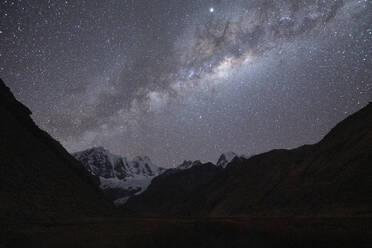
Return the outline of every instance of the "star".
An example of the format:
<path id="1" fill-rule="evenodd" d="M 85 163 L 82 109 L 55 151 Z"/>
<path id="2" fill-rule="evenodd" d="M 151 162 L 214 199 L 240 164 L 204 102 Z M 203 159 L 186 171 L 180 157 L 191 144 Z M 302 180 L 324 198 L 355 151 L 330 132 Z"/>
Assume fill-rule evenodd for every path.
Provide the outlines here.
<path id="1" fill-rule="evenodd" d="M 37 124 L 59 140 L 71 153 L 99 145 L 123 156 L 149 155 L 158 166 L 169 167 L 186 159 L 213 161 L 224 151 L 233 150 L 238 153 L 254 154 L 277 148 L 287 148 L 318 141 L 326 131 L 350 113 L 359 109 L 371 100 L 372 79 L 372 37 L 371 18 L 372 8 L 368 0 L 328 1 L 287 0 L 269 1 L 254 0 L 246 1 L 137 1 L 112 0 L 108 1 L 92 0 L 77 4 L 76 1 L 28 1 L 0 0 L 0 76 L 17 94 L 18 98 L 33 111 L 33 118 Z"/>

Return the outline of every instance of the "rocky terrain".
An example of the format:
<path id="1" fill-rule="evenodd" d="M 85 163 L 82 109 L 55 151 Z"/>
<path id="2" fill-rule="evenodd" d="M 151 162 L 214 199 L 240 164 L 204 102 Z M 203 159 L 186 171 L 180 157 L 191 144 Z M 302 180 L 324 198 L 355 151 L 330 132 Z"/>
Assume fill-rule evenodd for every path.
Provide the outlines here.
<path id="1" fill-rule="evenodd" d="M 346 216 L 372 215 L 372 103 L 347 118 L 330 131 L 321 141 L 313 145 L 307 145 L 291 150 L 275 150 L 248 158 L 235 156 L 230 162 L 225 162 L 227 156 L 221 156 L 219 163 L 224 165 L 217 168 L 211 164 L 198 165 L 185 170 L 179 170 L 172 173 L 166 173 L 155 179 L 144 193 L 129 200 L 125 206 L 130 213 L 135 213 L 146 215 L 195 216 L 240 216 L 244 215 L 277 216 L 311 216 L 316 215 L 333 216 L 337 215 Z M 227 169 L 217 169 L 223 167 Z"/>
<path id="2" fill-rule="evenodd" d="M 222 155 L 217 164 L 187 161 L 178 167 L 164 171 L 150 164 L 147 158 L 138 158 L 131 161 L 111 154 L 102 148 L 94 148 L 76 155 L 85 163 L 82 164 L 72 156 L 52 137 L 37 127 L 30 116 L 31 111 L 15 99 L 7 87 L 0 81 L 0 195 L 0 247 L 137 247 L 263 247 L 335 247 L 339 248 L 360 247 L 371 247 L 372 237 L 372 103 L 345 119 L 329 132 L 320 142 L 290 150 L 276 150 L 250 157 Z M 128 179 L 139 175 L 152 178 L 151 184 L 145 191 L 130 198 L 123 207 L 116 208 L 108 201 L 99 188 L 113 178 L 120 180 Z"/>
<path id="3" fill-rule="evenodd" d="M 97 179 L 98 185 L 103 191 L 106 197 L 118 205 L 123 204 L 132 196 L 143 192 L 148 186 L 153 178 L 161 174 L 165 169 L 153 164 L 147 156 L 141 157 L 140 156 L 136 157 L 131 161 L 124 157 L 112 154 L 112 153 L 102 147 L 96 147 L 72 154 L 83 166 L 83 167 L 89 174 Z"/>
<path id="4" fill-rule="evenodd" d="M 167 175 L 203 165 L 200 161 L 191 161 L 187 160 L 175 168 L 167 169 L 158 166 L 151 162 L 150 158 L 146 156 L 142 157 L 138 156 L 131 161 L 124 157 L 114 154 L 102 147 L 95 147 L 81 152 L 74 153 L 73 156 L 82 164 L 84 169 L 93 177 L 96 178 L 97 185 L 103 192 L 106 197 L 117 205 L 123 205 L 132 197 L 140 194 L 146 190 L 154 178 L 158 177 L 163 173 Z M 218 171 L 217 167 L 224 169 L 235 157 L 241 157 L 232 152 L 228 152 L 222 154 L 218 160 L 216 165 L 209 163 L 209 167 L 214 171 Z M 204 184 L 208 182 L 208 177 L 204 177 L 204 173 L 199 175 L 197 170 L 197 173 L 191 177 L 195 178 L 193 188 L 201 183 Z M 203 166 L 203 171 L 208 170 L 208 166 Z M 201 182 L 197 183 L 198 179 Z"/>
<path id="5" fill-rule="evenodd" d="M 105 200 L 102 194 L 96 186 L 96 182 L 62 146 L 45 132 L 37 127 L 30 116 L 31 111 L 15 99 L 9 88 L 8 89 L 0 79 L 0 114 L 1 118 L 0 125 L 0 222 L 2 223 L 29 222 L 88 217 L 111 215 L 113 210 L 111 204 Z"/>

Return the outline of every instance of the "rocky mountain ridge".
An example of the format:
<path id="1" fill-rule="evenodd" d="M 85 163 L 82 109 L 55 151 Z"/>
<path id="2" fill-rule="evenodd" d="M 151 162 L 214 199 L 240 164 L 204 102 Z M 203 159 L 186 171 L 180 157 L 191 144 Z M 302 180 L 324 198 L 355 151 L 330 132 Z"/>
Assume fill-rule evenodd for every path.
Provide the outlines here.
<path id="1" fill-rule="evenodd" d="M 0 212 L 0 220 L 3 228 L 5 223 L 15 223 L 20 222 L 24 223 L 99 216 L 112 215 L 112 204 L 105 200 L 102 194 L 96 186 L 96 182 L 62 146 L 47 133 L 39 128 L 31 118 L 31 111 L 16 99 L 0 78 L 0 114 L 1 118 L 0 125 L 0 193 L 1 197 Z"/>
<path id="2" fill-rule="evenodd" d="M 128 199 L 145 191 L 150 184 L 152 180 L 163 173 L 167 174 L 172 174 L 180 170 L 187 170 L 193 167 L 204 165 L 199 160 L 195 161 L 186 160 L 181 164 L 174 168 L 166 169 L 153 164 L 148 156 L 137 156 L 131 161 L 124 157 L 114 154 L 102 147 L 94 147 L 83 151 L 74 153 L 73 155 L 77 160 L 81 162 L 85 170 L 87 170 L 92 176 L 97 178 L 98 184 L 108 198 L 118 205 L 124 204 Z M 232 152 L 228 152 L 221 155 L 216 165 L 210 163 L 208 164 L 217 167 L 224 168 L 235 158 L 239 156 Z"/>
<path id="3" fill-rule="evenodd" d="M 226 156 L 220 158 L 220 167 L 207 164 L 194 166 L 186 170 L 177 170 L 170 173 L 166 173 L 154 179 L 148 188 L 144 193 L 134 197 L 128 201 L 125 207 L 128 212 L 143 215 L 185 216 L 240 216 L 244 215 L 297 216 L 372 215 L 372 102 L 365 107 L 339 123 L 318 143 L 311 145 L 305 145 L 292 150 L 280 149 L 256 155 L 249 158 L 242 156 L 233 158 L 229 164 L 225 164 Z M 225 167 L 225 169 L 215 169 Z"/>
<path id="4" fill-rule="evenodd" d="M 151 160 L 146 156 L 142 157 L 138 156 L 131 161 L 124 157 L 113 154 L 104 148 L 102 147 L 95 147 L 81 152 L 74 153 L 73 155 L 91 175 L 97 178 L 99 187 L 100 187 L 108 198 L 118 204 L 122 204 L 130 197 L 144 191 L 150 183 L 153 178 L 161 174 L 165 169 L 158 166 L 151 162 Z"/>

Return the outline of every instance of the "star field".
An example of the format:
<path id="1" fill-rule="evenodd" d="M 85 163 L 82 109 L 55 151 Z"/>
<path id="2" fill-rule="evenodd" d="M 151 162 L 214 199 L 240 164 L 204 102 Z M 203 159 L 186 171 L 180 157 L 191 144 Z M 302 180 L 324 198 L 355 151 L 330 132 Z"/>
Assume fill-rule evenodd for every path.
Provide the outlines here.
<path id="1" fill-rule="evenodd" d="M 283 0 L 189 1 L 173 0 L 51 1 L 2 0 L 0 4 L 0 75 L 19 99 L 32 110 L 34 120 L 72 152 L 96 146 L 103 146 L 115 153 L 130 157 L 147 155 L 160 166 L 169 167 L 180 164 L 184 160 L 216 161 L 220 153 L 228 151 L 250 155 L 278 148 L 291 148 L 307 143 L 317 142 L 337 123 L 372 100 L 372 2 L 368 0 Z"/>

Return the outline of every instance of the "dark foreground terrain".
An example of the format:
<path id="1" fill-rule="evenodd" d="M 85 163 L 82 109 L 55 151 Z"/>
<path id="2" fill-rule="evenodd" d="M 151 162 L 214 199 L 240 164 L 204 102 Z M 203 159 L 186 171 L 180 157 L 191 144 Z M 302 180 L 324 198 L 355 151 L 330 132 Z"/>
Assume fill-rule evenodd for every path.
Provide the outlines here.
<path id="1" fill-rule="evenodd" d="M 0 247 L 160 247 L 277 247 L 372 247 L 372 217 L 354 218 L 330 217 L 315 218 L 305 217 L 288 218 L 284 217 L 253 218 L 243 217 L 233 218 L 210 218 L 206 219 L 144 218 L 94 219 L 82 221 L 68 221 L 57 223 L 33 223 L 14 226 L 8 226 L 7 230 L 2 230 L 2 241 Z"/>

